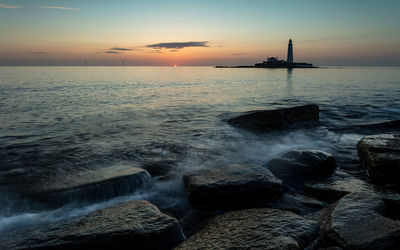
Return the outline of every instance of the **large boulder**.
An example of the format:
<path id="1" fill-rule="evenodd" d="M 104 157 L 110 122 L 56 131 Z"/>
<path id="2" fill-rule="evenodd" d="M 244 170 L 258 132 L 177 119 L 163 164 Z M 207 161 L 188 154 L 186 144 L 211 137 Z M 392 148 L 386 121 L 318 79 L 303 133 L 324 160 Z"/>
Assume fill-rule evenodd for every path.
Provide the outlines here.
<path id="1" fill-rule="evenodd" d="M 320 237 L 320 231 L 316 222 L 304 218 L 291 212 L 268 208 L 262 209 L 249 209 L 229 212 L 212 218 L 206 226 L 197 233 L 179 245 L 176 249 L 266 249 L 305 249 L 314 243 Z"/>
<path id="2" fill-rule="evenodd" d="M 334 171 L 336 167 L 335 158 L 330 154 L 322 151 L 314 150 L 291 150 L 278 155 L 267 163 L 268 168 L 272 171 L 274 175 L 283 180 L 285 184 L 290 185 L 288 186 L 302 187 L 304 182 L 314 180 L 319 180 L 330 176 Z"/>
<path id="3" fill-rule="evenodd" d="M 378 183 L 387 184 L 400 183 L 400 134 L 383 134 L 379 135 L 364 136 L 358 143 L 357 149 L 361 164 L 365 168 L 366 168 L 372 180 Z"/>
<path id="4" fill-rule="evenodd" d="M 263 131 L 276 128 L 280 128 L 284 126 L 289 125 L 296 122 L 313 121 L 319 121 L 319 107 L 313 103 L 308 105 L 300 106 L 289 108 L 278 109 L 274 110 L 252 111 L 248 113 L 228 120 L 228 123 L 235 126 L 251 130 Z"/>
<path id="5" fill-rule="evenodd" d="M 320 222 L 322 231 L 332 240 L 345 249 L 396 249 L 400 243 L 400 223 L 385 216 L 385 204 L 379 195 L 372 192 L 357 192 L 346 195 L 323 213 Z"/>
<path id="6" fill-rule="evenodd" d="M 113 249 L 170 249 L 180 243 L 184 238 L 177 220 L 171 216 L 161 213 L 158 208 L 149 202 L 142 200 L 136 200 L 95 211 L 83 217 L 63 222 L 58 223 L 34 232 L 29 232 L 22 234 L 4 236 L 0 238 L 0 248 L 4 249 Z"/>
<path id="7" fill-rule="evenodd" d="M 186 173 L 183 177 L 185 188 L 190 202 L 194 207 L 205 210 L 229 210 L 239 208 L 244 208 L 256 204 L 265 204 L 267 201 L 280 195 L 283 191 L 282 182 L 278 179 L 265 167 L 254 164 L 239 164 L 217 169 L 199 170 Z"/>

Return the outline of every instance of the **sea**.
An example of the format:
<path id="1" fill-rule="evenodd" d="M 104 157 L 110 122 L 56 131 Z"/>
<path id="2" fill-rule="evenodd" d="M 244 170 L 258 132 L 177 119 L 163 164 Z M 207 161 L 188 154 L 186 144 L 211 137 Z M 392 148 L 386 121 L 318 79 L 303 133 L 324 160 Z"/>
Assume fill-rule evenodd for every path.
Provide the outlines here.
<path id="1" fill-rule="evenodd" d="M 182 181 L 183 173 L 196 169 L 215 168 L 231 164 L 248 162 L 264 165 L 274 156 L 291 149 L 316 149 L 328 152 L 335 156 L 338 168 L 361 178 L 365 175 L 365 171 L 359 168 L 356 144 L 366 134 L 393 133 L 397 131 L 363 127 L 359 126 L 400 119 L 400 68 L 354 67 L 325 67 L 306 69 L 226 68 L 200 67 L 22 67 L 0 67 L 0 234 L 33 228 L 84 215 L 98 209 L 129 200 L 142 199 L 151 201 L 162 210 L 180 216 L 189 208 Z M 52 186 L 67 185 L 78 179 L 84 183 L 110 172 L 148 166 L 152 167 L 153 176 L 144 184 L 128 191 L 113 190 L 107 196 L 85 197 L 84 190 L 80 199 L 70 199 L 62 203 L 38 201 L 26 194 Z M 311 103 L 317 104 L 320 108 L 320 121 L 314 124 L 264 132 L 253 132 L 230 126 L 226 120 L 248 111 L 274 109 L 297 106 Z"/>

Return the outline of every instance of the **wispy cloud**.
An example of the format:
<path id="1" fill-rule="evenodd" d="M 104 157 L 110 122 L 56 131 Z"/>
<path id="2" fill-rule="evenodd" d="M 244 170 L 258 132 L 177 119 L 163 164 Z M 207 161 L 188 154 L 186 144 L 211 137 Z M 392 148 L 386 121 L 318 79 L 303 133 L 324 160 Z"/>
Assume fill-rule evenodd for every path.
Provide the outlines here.
<path id="1" fill-rule="evenodd" d="M 114 47 L 115 48 L 111 48 L 108 50 L 117 51 L 132 51 L 133 49 L 128 48 Z"/>
<path id="2" fill-rule="evenodd" d="M 105 53 L 112 54 L 120 54 L 122 53 L 117 51 L 111 50 L 107 50 L 109 51 L 105 51 Z"/>
<path id="3" fill-rule="evenodd" d="M 166 49 L 182 49 L 186 47 L 209 47 L 207 43 L 209 42 L 207 41 L 192 41 L 190 42 L 178 42 L 164 43 L 160 43 L 148 45 L 146 46 L 148 47 L 156 49 L 161 49 L 165 48 Z"/>
<path id="4" fill-rule="evenodd" d="M 73 8 L 61 6 L 42 6 L 39 8 L 44 9 L 52 9 L 67 10 L 77 11 L 80 9 L 76 8 Z"/>
<path id="5" fill-rule="evenodd" d="M 15 5 L 1 4 L 0 2 L 0 8 L 15 9 L 20 8 L 20 6 Z"/>
<path id="6" fill-rule="evenodd" d="M 39 51 L 35 52 L 32 53 L 40 55 L 44 55 L 49 54 L 47 52 Z"/>

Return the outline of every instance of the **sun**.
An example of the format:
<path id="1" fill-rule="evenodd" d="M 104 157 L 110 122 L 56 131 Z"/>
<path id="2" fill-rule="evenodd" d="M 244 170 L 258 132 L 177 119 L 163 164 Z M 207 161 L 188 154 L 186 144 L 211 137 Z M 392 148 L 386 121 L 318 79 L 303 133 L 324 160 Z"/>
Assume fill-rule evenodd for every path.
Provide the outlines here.
<path id="1" fill-rule="evenodd" d="M 177 67 L 176 63 L 175 65 L 174 63 L 173 67 Z"/>

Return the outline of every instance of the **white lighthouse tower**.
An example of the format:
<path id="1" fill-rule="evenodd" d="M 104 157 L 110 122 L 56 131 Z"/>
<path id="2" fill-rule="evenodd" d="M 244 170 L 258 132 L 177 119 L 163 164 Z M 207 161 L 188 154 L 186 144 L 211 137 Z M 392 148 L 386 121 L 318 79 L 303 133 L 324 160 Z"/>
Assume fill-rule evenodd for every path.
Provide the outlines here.
<path id="1" fill-rule="evenodd" d="M 293 46 L 292 41 L 290 38 L 288 46 L 287 59 L 287 63 L 293 63 Z"/>

